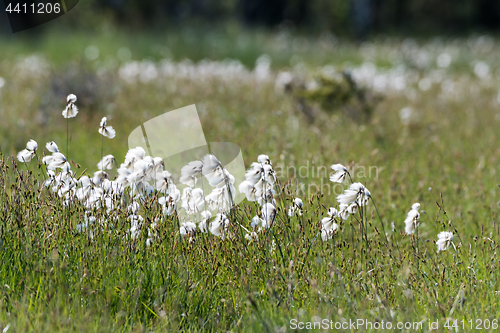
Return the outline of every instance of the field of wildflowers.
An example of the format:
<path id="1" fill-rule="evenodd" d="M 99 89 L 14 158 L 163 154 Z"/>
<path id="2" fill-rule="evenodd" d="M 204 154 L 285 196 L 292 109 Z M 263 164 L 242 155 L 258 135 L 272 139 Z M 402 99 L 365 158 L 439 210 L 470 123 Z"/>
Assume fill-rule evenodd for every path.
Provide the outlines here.
<path id="1" fill-rule="evenodd" d="M 185 55 L 153 46 L 156 57 L 134 58 L 133 49 L 123 46 L 75 45 L 62 62 L 52 52 L 7 56 L 16 46 L 4 49 L 0 67 L 0 257 L 0 328 L 4 331 L 280 331 L 294 330 L 377 331 L 377 326 L 402 331 L 496 331 L 500 314 L 497 247 L 500 203 L 499 173 L 500 78 L 499 41 L 486 35 L 453 40 L 384 40 L 356 45 L 327 36 L 314 41 L 292 36 L 274 35 L 235 42 L 236 47 L 254 49 L 254 61 L 225 58 L 243 51 L 214 48 L 213 60 L 179 60 Z M 232 142 L 240 146 L 247 170 L 241 179 L 231 173 L 216 153 L 205 154 L 174 171 L 160 156 L 152 156 L 142 147 L 128 147 L 127 138 L 133 129 L 155 116 L 195 103 L 208 142 Z M 356 101 L 340 112 L 325 109 L 296 90 L 336 97 L 322 85 L 325 80 L 342 85 L 342 71 L 348 72 L 355 82 L 379 97 L 370 118 L 360 120 L 348 116 Z M 260 55 L 256 40 L 270 46 Z"/>

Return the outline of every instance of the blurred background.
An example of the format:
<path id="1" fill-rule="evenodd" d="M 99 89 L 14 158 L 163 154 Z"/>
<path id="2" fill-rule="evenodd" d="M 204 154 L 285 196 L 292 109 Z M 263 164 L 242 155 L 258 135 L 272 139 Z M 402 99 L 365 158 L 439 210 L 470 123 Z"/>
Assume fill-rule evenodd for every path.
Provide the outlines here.
<path id="1" fill-rule="evenodd" d="M 154 1 L 125 0 L 89 0 L 78 3 L 78 14 L 71 15 L 63 22 L 57 22 L 58 28 L 97 31 L 113 27 L 129 31 L 174 29 L 182 25 L 193 25 L 204 28 L 222 27 L 228 24 L 248 27 L 289 29 L 314 34 L 328 31 L 337 35 L 367 38 L 371 35 L 380 33 L 424 35 L 435 34 L 461 34 L 476 31 L 496 31 L 500 26 L 500 2 L 496 0 L 444 0 L 439 2 L 428 0 L 337 0 L 333 1 L 319 0 L 180 0 Z M 9 32 L 4 15 L 2 16 L 4 34 Z M 50 25 L 43 28 L 50 30 Z"/>
<path id="2" fill-rule="evenodd" d="M 304 165 L 310 161 L 316 165 L 328 165 L 342 161 L 359 165 L 397 166 L 402 174 L 414 169 L 418 187 L 426 188 L 435 183 L 457 183 L 468 169 L 490 170 L 481 176 L 498 181 L 495 169 L 500 152 L 490 153 L 497 139 L 495 127 L 500 122 L 500 45 L 496 35 L 500 25 L 500 0 L 334 0 L 178 0 L 156 1 L 122 0 L 86 0 L 58 19 L 28 30 L 12 34 L 4 10 L 0 15 L 0 149 L 9 156 L 24 148 L 28 139 L 36 139 L 41 146 L 52 139 L 65 148 L 67 122 L 61 115 L 68 93 L 77 94 L 80 113 L 69 122 L 71 159 L 93 172 L 101 155 L 101 138 L 96 130 L 103 115 L 117 131 L 116 139 L 104 141 L 104 154 L 114 154 L 120 163 L 126 153 L 129 132 L 146 121 L 165 112 L 196 103 L 208 142 L 227 141 L 240 145 L 247 165 L 263 152 L 283 165 Z M 428 183 L 418 182 L 420 172 L 431 177 Z M 325 177 L 304 181 L 329 183 Z M 414 159 L 416 152 L 421 152 L 426 159 Z M 443 165 L 451 177 L 442 178 Z"/>

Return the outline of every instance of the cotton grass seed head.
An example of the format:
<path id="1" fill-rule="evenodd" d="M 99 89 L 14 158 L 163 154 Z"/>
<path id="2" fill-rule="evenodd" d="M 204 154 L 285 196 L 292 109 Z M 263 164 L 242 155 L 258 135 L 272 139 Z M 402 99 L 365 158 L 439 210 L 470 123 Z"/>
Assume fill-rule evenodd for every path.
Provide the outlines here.
<path id="1" fill-rule="evenodd" d="M 26 149 L 30 151 L 36 151 L 38 147 L 38 145 L 36 141 L 32 139 L 27 142 Z"/>
<path id="2" fill-rule="evenodd" d="M 201 175 L 203 166 L 203 162 L 201 161 L 193 161 L 191 162 L 190 162 L 181 169 L 181 173 L 180 182 L 190 187 L 194 187 L 196 185 L 197 179 Z"/>
<path id="3" fill-rule="evenodd" d="M 214 236 L 220 237 L 224 237 L 224 235 L 229 225 L 229 221 L 226 216 L 225 214 L 220 213 L 218 214 L 217 214 L 214 220 L 210 223 L 209 230 Z"/>
<path id="4" fill-rule="evenodd" d="M 57 144 L 53 141 L 46 143 L 46 148 L 49 152 L 54 153 L 60 152 L 59 151 Z"/>
<path id="5" fill-rule="evenodd" d="M 32 139 L 28 141 L 26 145 L 26 149 L 24 149 L 17 154 L 17 158 L 19 162 L 26 163 L 30 162 L 35 155 L 36 155 L 36 151 L 38 146 L 37 142 Z"/>
<path id="6" fill-rule="evenodd" d="M 107 118 L 105 117 L 103 117 L 100 123 L 100 126 L 98 132 L 102 135 L 111 139 L 115 137 L 116 133 L 112 126 L 108 126 L 107 123 Z"/>
<path id="7" fill-rule="evenodd" d="M 324 218 L 322 221 L 322 225 L 323 225 L 321 232 L 321 237 L 323 241 L 326 241 L 332 238 L 339 228 L 338 224 L 334 223 L 332 219 L 328 218 Z M 325 219 L 328 220 L 324 224 Z"/>
<path id="8" fill-rule="evenodd" d="M 268 156 L 269 155 L 260 154 L 262 155 L 259 155 L 257 159 L 259 163 L 264 164 L 272 165 L 272 164 Z"/>
<path id="9" fill-rule="evenodd" d="M 78 113 L 78 109 L 75 104 L 77 99 L 77 97 L 73 94 L 71 94 L 67 96 L 67 105 L 65 109 L 65 110 L 62 111 L 62 114 L 64 118 L 71 118 L 75 117 Z"/>
<path id="10" fill-rule="evenodd" d="M 358 202 L 359 206 L 363 206 L 367 205 L 371 197 L 371 192 L 362 184 L 358 182 L 350 185 L 350 186 L 344 193 L 337 196 L 337 201 L 341 204 L 345 204 L 349 205 L 356 201 Z"/>
<path id="11" fill-rule="evenodd" d="M 67 97 L 67 101 L 68 105 L 70 103 L 74 104 L 77 100 L 77 99 L 76 95 L 72 94 L 69 94 Z"/>
<path id="12" fill-rule="evenodd" d="M 301 199 L 299 198 L 295 198 L 293 201 L 293 203 L 289 209 L 288 212 L 288 216 L 291 217 L 296 215 L 301 216 L 302 216 L 302 211 L 303 203 Z"/>
<path id="13" fill-rule="evenodd" d="M 335 173 L 331 176 L 330 177 L 330 181 L 338 183 L 344 183 L 348 174 L 348 171 L 346 167 L 340 164 L 335 164 L 331 166 L 331 169 L 335 171 Z"/>
<path id="14" fill-rule="evenodd" d="M 419 219 L 420 215 L 418 211 L 413 209 L 409 211 L 405 220 L 405 232 L 408 234 L 413 234 L 418 226 L 419 224 Z"/>
<path id="15" fill-rule="evenodd" d="M 115 159 L 113 155 L 107 155 L 103 157 L 103 158 L 97 165 L 98 169 L 103 170 L 108 170 L 112 169 L 115 163 Z"/>
<path id="16" fill-rule="evenodd" d="M 451 232 L 447 231 L 443 231 L 438 234 L 438 239 L 436 243 L 437 247 L 437 252 L 447 250 L 452 244 L 453 239 L 453 235 Z"/>

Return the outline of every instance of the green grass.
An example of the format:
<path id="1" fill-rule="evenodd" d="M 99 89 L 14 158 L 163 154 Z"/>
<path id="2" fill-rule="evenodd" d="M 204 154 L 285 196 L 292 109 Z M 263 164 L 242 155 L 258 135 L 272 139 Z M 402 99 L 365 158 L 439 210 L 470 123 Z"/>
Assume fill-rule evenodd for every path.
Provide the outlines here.
<path id="1" fill-rule="evenodd" d="M 19 42 L 0 47 L 0 74 L 6 81 L 0 92 L 0 145 L 2 152 L 0 166 L 0 329 L 10 323 L 10 331 L 72 331 L 95 332 L 124 331 L 289 331 L 291 318 L 306 322 L 318 317 L 335 321 L 362 319 L 369 321 L 422 322 L 426 332 L 430 321 L 439 321 L 440 332 L 448 317 L 460 320 L 499 319 L 497 246 L 499 238 L 499 153 L 497 129 L 500 121 L 497 99 L 497 40 L 489 51 L 466 45 L 465 40 L 439 45 L 423 42 L 417 50 L 429 51 L 430 57 L 460 49 L 449 69 L 442 70 L 443 79 L 454 83 L 457 96 L 451 97 L 437 84 L 426 92 L 411 84 L 400 92 L 387 91 L 369 123 L 358 124 L 339 114 L 318 113 L 310 124 L 291 95 L 275 93 L 273 78 L 260 84 L 244 77 L 238 80 L 215 78 L 162 78 L 146 83 L 127 84 L 117 76 L 117 66 L 98 71 L 102 60 L 115 55 L 119 47 L 129 46 L 134 60 L 149 58 L 154 61 L 166 56 L 157 51 L 158 37 L 84 36 L 46 37 L 35 46 Z M 49 191 L 40 187 L 42 172 L 33 161 L 28 167 L 11 159 L 31 139 L 38 140 L 40 153 L 45 142 L 55 140 L 65 153 L 66 121 L 61 115 L 68 92 L 77 94 L 80 113 L 70 120 L 70 158 L 92 175 L 100 158 L 101 138 L 96 130 L 103 115 L 117 131 L 116 139 L 104 141 L 104 154 L 114 154 L 120 164 L 126 154 L 128 133 L 156 115 L 190 104 L 197 105 L 208 142 L 233 142 L 240 146 L 247 166 L 261 154 L 268 154 L 277 170 L 285 168 L 276 192 L 278 213 L 275 225 L 256 242 L 246 240 L 239 224 L 248 228 L 258 206 L 246 201 L 234 208 L 230 217 L 234 238 L 223 240 L 210 234 L 197 234 L 193 243 L 179 236 L 177 218 L 166 218 L 159 224 L 158 237 L 149 248 L 146 244 L 147 233 L 132 241 L 126 237 L 130 225 L 122 208 L 106 218 L 116 218 L 113 228 L 97 228 L 94 236 L 76 233 L 76 225 L 84 220 L 84 208 L 75 204 L 69 210 Z M 299 52 L 276 46 L 277 35 L 241 32 L 250 42 L 227 50 L 213 47 L 219 37 L 207 34 L 200 47 L 189 45 L 178 36 L 167 36 L 160 44 L 169 46 L 174 60 L 235 57 L 251 68 L 259 54 L 270 54 L 274 70 L 289 69 L 291 58 L 297 54 L 306 62 L 306 71 L 313 74 L 316 66 L 330 64 L 338 68 L 371 59 L 382 68 L 393 68 L 389 54 L 401 50 L 402 40 L 373 42 L 373 57 L 364 47 L 347 42 L 321 50 L 319 40 L 309 40 L 309 47 Z M 316 168 L 336 163 L 358 167 L 378 167 L 378 176 L 353 175 L 354 180 L 366 184 L 378 208 L 387 235 L 383 234 L 382 224 L 370 203 L 363 218 L 368 236 L 363 240 L 358 215 L 342 223 L 335 239 L 324 243 L 318 235 L 328 207 L 337 206 L 332 182 Z M 19 53 L 29 55 L 35 50 L 45 57 L 48 69 L 38 75 L 18 73 Z M 404 218 L 414 202 L 420 202 L 423 211 L 417 237 L 404 235 Z M 452 230 L 456 247 L 436 254 L 437 233 Z M 473 75 L 470 62 L 482 60 L 491 65 L 491 80 L 481 80 Z M 408 70 L 424 77 L 437 70 L 434 64 L 418 69 L 407 52 L 400 61 Z M 303 199 L 305 212 L 301 218 L 286 216 L 286 211 L 294 194 Z M 149 203 L 140 211 L 147 225 L 161 214 L 159 206 Z M 98 61 L 85 60 L 84 51 L 89 44 L 99 46 L 100 54 Z M 402 125 L 398 112 L 407 105 L 415 111 L 409 125 Z M 106 216 L 105 210 L 94 211 L 97 218 Z M 274 252 L 269 249 L 273 239 L 276 245 Z M 300 173 L 293 177 L 292 166 Z"/>

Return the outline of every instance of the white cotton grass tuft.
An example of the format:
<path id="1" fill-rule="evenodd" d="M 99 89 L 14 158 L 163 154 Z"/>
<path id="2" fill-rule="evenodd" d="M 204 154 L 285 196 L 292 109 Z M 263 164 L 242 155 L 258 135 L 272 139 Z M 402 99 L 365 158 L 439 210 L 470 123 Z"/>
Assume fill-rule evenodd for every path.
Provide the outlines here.
<path id="1" fill-rule="evenodd" d="M 27 144 L 25 149 L 24 149 L 18 153 L 17 158 L 20 162 L 29 162 L 35 156 L 37 147 L 37 143 L 33 140 L 30 140 Z"/>
<path id="2" fill-rule="evenodd" d="M 210 223 L 209 228 L 210 233 L 211 233 L 215 236 L 220 237 L 224 237 L 226 233 L 226 229 L 227 229 L 229 225 L 229 221 L 226 216 L 225 214 L 220 213 L 218 214 L 217 214 L 214 220 Z"/>
<path id="3" fill-rule="evenodd" d="M 336 223 L 332 223 L 331 225 L 331 229 L 322 229 L 321 232 L 321 237 L 323 241 L 327 241 L 327 240 L 331 239 L 338 229 L 338 225 Z"/>
<path id="4" fill-rule="evenodd" d="M 153 223 L 151 223 L 148 229 L 148 237 L 146 240 L 146 245 L 149 246 L 152 244 L 154 239 L 158 237 L 157 231 L 156 229 L 160 220 L 159 218 L 156 218 Z"/>
<path id="5" fill-rule="evenodd" d="M 125 157 L 125 160 L 121 167 L 126 168 L 132 168 L 133 170 L 133 166 L 136 161 L 144 159 L 145 155 L 145 151 L 142 147 L 138 146 L 139 147 L 129 149 Z"/>
<path id="6" fill-rule="evenodd" d="M 99 171 L 94 172 L 94 177 L 93 175 L 92 182 L 96 185 L 101 186 L 101 185 L 104 181 L 104 180 L 109 178 L 107 173 L 101 170 Z"/>
<path id="7" fill-rule="evenodd" d="M 83 175 L 76 179 L 66 156 L 60 152 L 56 142 L 47 142 L 46 149 L 53 154 L 42 157 L 43 164 L 47 165 L 47 179 L 42 184 L 61 198 L 63 205 L 72 205 L 78 201 L 88 211 L 98 208 L 105 208 L 108 214 L 112 211 L 124 205 L 123 195 L 126 187 L 130 187 L 130 196 L 133 202 L 127 209 L 127 213 L 130 224 L 129 235 L 131 239 L 138 237 L 141 232 L 143 219 L 138 213 L 140 207 L 139 203 L 143 204 L 147 200 L 156 200 L 165 216 L 169 216 L 175 213 L 177 204 L 181 197 L 180 192 L 176 187 L 171 174 L 164 169 L 163 158 L 147 156 L 143 148 L 139 147 L 128 150 L 124 163 L 119 166 L 117 180 L 110 180 L 105 170 L 112 169 L 116 162 L 115 158 L 111 155 L 104 156 L 97 165 L 100 170 L 95 172 L 93 177 Z M 194 211 L 198 213 L 204 202 L 203 194 L 201 189 L 192 189 L 192 195 Z M 26 161 L 34 156 L 38 145 L 34 140 L 28 142 L 26 151 L 19 156 L 22 161 Z M 189 222 L 181 223 L 181 234 L 190 234 L 190 241 L 194 239 L 194 231 L 199 227 Z M 224 214 L 224 218 L 220 217 L 218 221 L 219 225 L 212 225 L 212 231 L 216 232 L 225 230 L 221 226 L 229 225 L 229 222 Z M 205 225 L 199 225 L 200 230 L 206 232 L 208 229 L 207 225 L 212 213 L 205 210 L 202 214 Z M 156 221 L 147 228 L 148 236 L 147 242 L 148 246 L 156 234 L 155 229 Z M 227 187 L 216 188 L 219 192 L 217 198 L 228 197 Z M 225 176 L 231 184 L 234 179 L 226 170 Z M 101 126 L 110 129 L 104 118 Z M 78 228 L 83 229 L 91 224 L 82 224 Z M 226 204 L 224 209 L 228 211 L 230 206 Z M 107 223 L 112 224 L 103 219 L 103 226 Z M 154 195 L 156 190 L 162 196 Z M 235 192 L 234 185 L 230 191 Z M 71 98 L 69 102 L 73 102 L 76 100 Z"/>
<path id="8" fill-rule="evenodd" d="M 34 140 L 32 139 L 27 142 L 26 149 L 30 150 L 31 151 L 36 151 L 38 147 L 38 143 Z"/>
<path id="9" fill-rule="evenodd" d="M 115 163 L 115 159 L 113 155 L 107 155 L 103 157 L 103 158 L 97 165 L 98 169 L 101 170 L 111 170 L 113 167 Z"/>
<path id="10" fill-rule="evenodd" d="M 257 201 L 259 204 L 259 205 L 263 206 L 267 203 L 272 203 L 275 207 L 277 203 L 275 199 L 274 198 L 275 192 L 273 188 L 269 189 L 258 198 Z"/>
<path id="11" fill-rule="evenodd" d="M 267 227 L 265 221 L 258 216 L 257 215 L 252 218 L 251 227 L 255 229 L 255 228 L 259 227 L 259 229 L 265 228 Z"/>
<path id="12" fill-rule="evenodd" d="M 418 211 L 420 207 L 420 203 L 416 203 L 412 205 L 412 209 L 409 211 L 405 220 L 405 232 L 408 234 L 413 234 L 418 226 L 419 224 L 419 219 L 420 215 Z"/>
<path id="13" fill-rule="evenodd" d="M 446 250 L 452 245 L 453 241 L 453 236 L 452 232 L 446 231 L 442 231 L 444 232 L 441 232 L 437 235 L 438 239 L 436 243 L 437 247 L 437 252 Z"/>
<path id="14" fill-rule="evenodd" d="M 202 174 L 206 177 L 211 187 L 217 187 L 221 188 L 226 186 L 230 187 L 233 197 L 235 193 L 233 183 L 234 185 L 235 179 L 222 165 L 215 155 L 211 154 L 206 154 L 202 159 Z"/>
<path id="15" fill-rule="evenodd" d="M 207 231 L 207 224 L 212 216 L 211 212 L 206 210 L 200 213 L 202 220 L 203 221 L 199 222 L 198 227 L 202 233 Z"/>
<path id="16" fill-rule="evenodd" d="M 330 181 L 338 183 L 344 183 L 349 173 L 346 167 L 340 164 L 335 164 L 331 166 L 331 169 L 335 171 L 335 173 L 334 174 L 330 176 Z"/>
<path id="17" fill-rule="evenodd" d="M 24 149 L 17 154 L 17 160 L 23 163 L 29 163 L 36 154 L 36 151 L 38 147 L 38 146 L 37 142 L 31 139 L 31 140 L 27 142 L 26 147 L 26 149 Z"/>
<path id="18" fill-rule="evenodd" d="M 258 188 L 248 180 L 246 180 L 239 184 L 239 192 L 245 194 L 246 197 L 248 201 L 256 201 L 257 199 L 257 193 L 261 190 Z"/>
<path id="19" fill-rule="evenodd" d="M 54 153 L 60 152 L 59 151 L 59 149 L 57 145 L 54 141 L 53 141 L 46 143 L 46 148 L 49 152 Z"/>
<path id="20" fill-rule="evenodd" d="M 160 173 L 164 171 L 164 163 L 163 158 L 159 157 L 155 157 L 154 159 L 153 157 L 153 166 L 154 170 L 156 173 Z"/>
<path id="21" fill-rule="evenodd" d="M 327 213 L 328 217 L 323 218 L 321 221 L 322 227 L 321 232 L 321 236 L 323 241 L 326 241 L 332 238 L 339 228 L 339 227 L 337 223 L 335 223 L 335 217 L 337 216 L 338 212 L 334 207 L 330 207 Z"/>
<path id="22" fill-rule="evenodd" d="M 269 203 L 265 203 L 262 207 L 262 218 L 265 222 L 268 227 L 272 224 L 276 215 L 276 208 L 273 204 L 268 202 Z"/>
<path id="23" fill-rule="evenodd" d="M 140 204 L 136 201 L 133 201 L 132 203 L 127 206 L 127 212 L 128 212 L 133 215 L 136 215 L 140 208 Z"/>
<path id="24" fill-rule="evenodd" d="M 77 99 L 76 95 L 72 94 L 69 94 L 67 97 L 67 103 L 74 103 L 72 104 L 76 103 Z"/>
<path id="25" fill-rule="evenodd" d="M 139 215 L 137 215 L 133 214 L 135 215 L 130 215 L 128 218 L 131 224 L 131 228 L 129 230 L 130 235 L 131 239 L 136 239 L 140 234 L 140 233 L 144 219 Z"/>
<path id="26" fill-rule="evenodd" d="M 234 185 L 230 184 L 226 187 L 218 187 L 213 189 L 212 192 L 205 197 L 205 200 L 210 210 L 217 210 L 221 212 L 226 212 L 230 210 L 235 198 L 235 190 Z"/>
<path id="27" fill-rule="evenodd" d="M 231 224 L 227 214 L 233 206 L 236 191 L 234 185 L 235 179 L 212 153 L 203 157 L 201 161 L 190 162 L 181 172 L 181 181 L 190 186 L 184 189 L 181 202 L 181 192 L 177 188 L 171 174 L 164 169 L 163 158 L 148 156 L 142 147 L 131 148 L 127 153 L 124 161 L 118 168 L 118 174 L 115 180 L 111 180 L 105 170 L 111 170 L 117 163 L 113 155 L 102 156 L 97 165 L 98 169 L 93 176 L 83 175 L 76 179 L 71 169 L 68 158 L 60 152 L 56 142 L 49 142 L 44 146 L 51 154 L 43 157 L 42 161 L 47 167 L 47 178 L 43 184 L 62 199 L 64 205 L 72 205 L 78 201 L 87 212 L 103 207 L 108 214 L 125 207 L 129 222 L 128 239 L 137 239 L 143 230 L 149 235 L 145 242 L 150 245 L 157 233 L 154 228 L 163 217 L 159 217 L 149 226 L 143 224 L 144 220 L 139 214 L 145 203 L 156 201 L 165 217 L 176 213 L 178 208 L 186 210 L 187 216 L 193 215 L 179 225 L 179 234 L 188 236 L 190 242 L 196 240 L 197 234 L 209 232 L 218 237 L 225 238 L 234 236 L 230 228 Z M 253 163 L 246 176 L 247 180 L 239 186 L 260 205 L 259 213 L 251 222 L 251 231 L 241 226 L 246 232 L 246 240 L 257 241 L 259 237 L 258 233 L 271 226 L 277 214 L 274 185 L 277 180 L 268 155 L 258 155 L 258 162 Z M 206 176 L 209 184 L 213 187 L 212 192 L 205 197 L 204 192 L 201 188 L 195 188 L 196 177 Z M 299 198 L 293 198 L 289 211 L 290 215 L 302 215 L 303 201 Z M 38 147 L 36 141 L 31 141 L 27 144 L 26 157 L 20 156 L 23 161 L 32 156 Z M 110 127 L 105 116 L 100 123 L 101 134 L 105 137 Z M 114 222 L 104 217 L 95 226 L 113 226 Z M 130 193 L 131 204 L 127 207 L 128 200 L 123 200 L 124 193 Z M 90 227 L 91 223 L 82 223 L 77 227 L 81 230 Z M 70 99 L 68 103 L 74 103 L 77 99 Z M 328 230 L 335 228 L 329 225 Z M 130 191 L 124 192 L 128 186 Z"/>
<path id="28" fill-rule="evenodd" d="M 196 224 L 190 221 L 186 221 L 188 222 L 184 222 L 180 227 L 180 229 L 179 231 L 182 236 L 191 235 L 193 235 L 195 232 L 197 227 Z"/>
<path id="29" fill-rule="evenodd" d="M 248 201 L 257 201 L 261 205 L 268 202 L 273 202 L 274 191 L 273 188 L 276 181 L 276 175 L 268 156 L 266 155 L 258 155 L 258 162 L 254 162 L 246 172 L 245 176 L 246 180 L 239 184 L 239 192 L 245 194 Z M 292 208 L 292 210 L 295 214 L 296 209 Z"/>
<path id="30" fill-rule="evenodd" d="M 353 214 L 357 213 L 359 209 L 359 206 L 356 200 L 355 202 L 354 202 L 347 207 L 347 211 L 349 214 Z"/>
<path id="31" fill-rule="evenodd" d="M 203 190 L 199 188 L 194 188 L 187 187 L 183 189 L 182 200 L 182 208 L 184 208 L 188 215 L 195 214 L 199 213 L 205 204 L 205 198 L 203 194 Z"/>
<path id="32" fill-rule="evenodd" d="M 259 163 L 267 165 L 271 165 L 272 167 L 272 164 L 270 158 L 269 159 L 268 155 L 260 154 L 262 155 L 259 155 L 257 159 Z"/>
<path id="33" fill-rule="evenodd" d="M 302 211 L 303 203 L 301 199 L 299 198 L 295 198 L 293 201 L 293 203 L 289 209 L 288 210 L 288 216 L 291 217 L 296 215 L 301 216 L 302 216 Z"/>
<path id="34" fill-rule="evenodd" d="M 181 173 L 180 182 L 190 187 L 194 187 L 196 185 L 197 179 L 201 174 L 202 173 L 203 163 L 202 161 L 193 161 L 191 162 L 190 162 L 181 169 Z"/>
<path id="35" fill-rule="evenodd" d="M 58 168 L 62 168 L 60 169 L 66 168 L 69 164 L 66 158 L 63 154 L 59 152 L 55 152 L 50 156 L 45 156 L 42 160 L 43 163 L 49 165 L 46 167 L 50 170 L 54 170 Z"/>
<path id="36" fill-rule="evenodd" d="M 102 135 L 109 138 L 109 139 L 113 139 L 115 137 L 116 133 L 112 126 L 108 126 L 107 123 L 107 117 L 103 117 L 100 123 L 100 126 L 98 132 Z"/>
<path id="37" fill-rule="evenodd" d="M 357 198 L 359 194 L 358 190 L 352 189 L 352 184 L 351 187 L 348 189 L 344 191 L 344 193 L 337 196 L 337 201 L 341 204 L 349 205 L 354 202 Z M 357 184 L 359 183 L 354 183 Z"/>
<path id="38" fill-rule="evenodd" d="M 203 164 L 202 169 L 203 175 L 207 176 L 216 170 L 223 167 L 222 166 L 222 165 L 215 155 L 211 154 L 207 154 L 202 158 L 202 162 Z"/>
<path id="39" fill-rule="evenodd" d="M 348 211 L 349 205 L 347 204 L 340 204 L 339 207 L 338 214 L 339 218 L 343 220 L 347 220 L 349 217 L 349 209 Z"/>
<path id="40" fill-rule="evenodd" d="M 156 178 L 156 188 L 157 190 L 166 194 L 172 193 L 176 188 L 174 184 L 172 176 L 168 171 L 164 170 L 164 171 L 156 173 L 155 180 Z"/>
<path id="41" fill-rule="evenodd" d="M 71 118 L 75 117 L 78 113 L 78 109 L 75 104 L 77 99 L 76 95 L 72 94 L 71 94 L 67 96 L 67 105 L 65 109 L 65 110 L 62 111 L 62 114 L 64 118 Z"/>
<path id="42" fill-rule="evenodd" d="M 357 201 L 359 206 L 363 206 L 367 205 L 371 197 L 370 191 L 361 183 L 357 182 L 350 185 L 350 187 L 337 197 L 337 201 L 341 204 L 345 204 L 349 205 L 356 201 Z"/>

